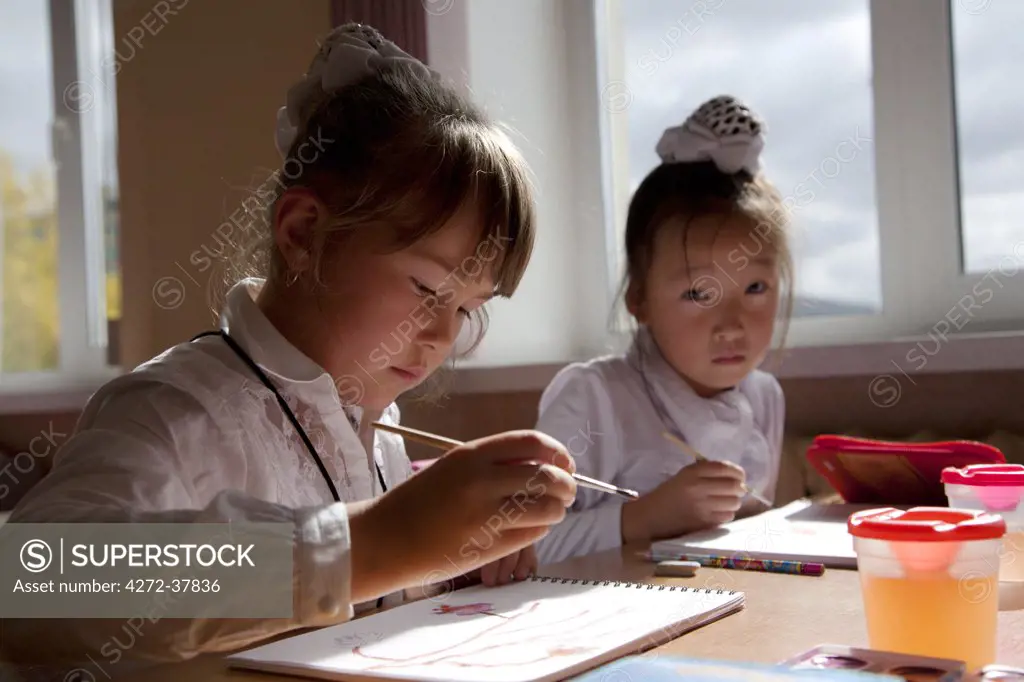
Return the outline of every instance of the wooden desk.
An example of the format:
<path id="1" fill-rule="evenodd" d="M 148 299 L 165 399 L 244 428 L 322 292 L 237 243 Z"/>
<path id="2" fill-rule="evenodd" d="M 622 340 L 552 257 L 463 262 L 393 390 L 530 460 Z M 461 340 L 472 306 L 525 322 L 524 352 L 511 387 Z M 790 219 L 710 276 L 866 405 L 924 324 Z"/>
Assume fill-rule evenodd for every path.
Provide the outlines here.
<path id="1" fill-rule="evenodd" d="M 678 638 L 655 650 L 666 654 L 726 660 L 777 663 L 819 644 L 830 643 L 867 646 L 867 639 L 857 572 L 830 568 L 823 577 L 814 577 L 702 568 L 695 578 L 653 578 L 653 564 L 638 559 L 632 552 L 617 550 L 572 560 L 544 568 L 542 574 L 568 578 L 603 579 L 678 584 L 702 588 L 738 590 L 746 593 L 746 604 L 743 610 Z M 249 682 L 267 682 L 274 677 L 226 669 L 221 657 L 210 656 L 183 663 L 147 669 L 136 674 L 121 674 L 115 669 L 93 670 L 94 680 L 105 680 L 107 674 L 118 680 L 157 682 Z M 1024 667 L 1024 603 L 1018 610 L 1001 612 L 999 618 L 999 663 Z M 82 676 L 65 682 L 82 682 L 91 678 Z M 124 662 L 112 668 L 123 668 Z M 63 675 L 52 678 L 62 681 Z"/>
<path id="2" fill-rule="evenodd" d="M 653 578 L 653 565 L 622 552 L 610 552 L 572 560 L 546 569 L 545 573 L 565 577 L 582 577 L 679 584 L 702 588 L 738 590 L 747 595 L 744 610 L 684 635 L 657 649 L 667 654 L 725 660 L 778 663 L 820 644 L 830 643 L 864 647 L 868 644 L 858 573 L 851 570 L 829 569 L 820 577 L 702 568 L 693 579 Z M 999 613 L 999 663 L 1024 667 L 1024 596 L 1020 596 L 1017 610 Z"/>

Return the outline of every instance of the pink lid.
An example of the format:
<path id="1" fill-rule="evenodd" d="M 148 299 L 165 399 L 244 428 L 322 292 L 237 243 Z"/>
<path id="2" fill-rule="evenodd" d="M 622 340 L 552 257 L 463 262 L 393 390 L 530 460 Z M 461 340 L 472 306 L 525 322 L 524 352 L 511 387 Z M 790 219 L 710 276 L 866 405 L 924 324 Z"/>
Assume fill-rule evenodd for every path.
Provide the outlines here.
<path id="1" fill-rule="evenodd" d="M 1024 465 L 1016 464 L 975 464 L 959 469 L 949 466 L 942 471 L 941 479 L 944 484 L 969 486 L 973 489 L 972 493 L 981 501 L 988 510 L 1003 512 L 1015 510 L 1020 504 L 1024 493 Z"/>
<path id="2" fill-rule="evenodd" d="M 914 507 L 905 511 L 892 508 L 869 509 L 857 512 L 848 517 L 848 532 L 855 537 L 895 541 L 923 542 L 984 540 L 1002 537 L 1006 531 L 1006 523 L 1000 516 L 981 511 L 952 509 L 941 507 Z"/>
<path id="3" fill-rule="evenodd" d="M 943 483 L 981 487 L 994 486 L 1003 486 L 1024 487 L 1024 465 L 1018 464 L 974 464 L 962 468 L 948 467 L 942 471 L 941 479 Z"/>

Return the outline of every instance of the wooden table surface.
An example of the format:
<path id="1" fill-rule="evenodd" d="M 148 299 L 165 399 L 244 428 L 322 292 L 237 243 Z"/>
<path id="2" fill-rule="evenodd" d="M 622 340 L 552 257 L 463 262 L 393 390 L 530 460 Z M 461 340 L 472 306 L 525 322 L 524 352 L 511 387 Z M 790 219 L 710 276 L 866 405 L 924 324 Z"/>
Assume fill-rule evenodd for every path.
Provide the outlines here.
<path id="1" fill-rule="evenodd" d="M 662 578 L 653 576 L 653 565 L 637 557 L 634 551 L 616 550 L 575 559 L 543 568 L 540 573 L 557 577 L 651 582 L 743 591 L 746 596 L 745 609 L 686 634 L 657 648 L 663 654 L 726 660 L 777 663 L 823 643 L 868 646 L 857 571 L 830 569 L 820 577 L 702 568 L 694 578 Z M 86 682 L 110 679 L 155 682 L 184 680 L 188 682 L 266 682 L 274 678 L 265 674 L 228 670 L 221 657 L 209 656 L 183 663 L 151 668 L 136 673 L 125 670 L 100 670 L 71 679 L 60 676 L 52 678 L 64 682 Z M 1002 610 L 999 615 L 999 663 L 1024 667 L 1024 594 L 1014 596 L 1013 610 Z"/>
<path id="2" fill-rule="evenodd" d="M 638 559 L 631 553 L 617 551 L 576 559 L 549 568 L 544 572 L 560 576 L 626 580 L 687 585 L 700 588 L 739 590 L 745 593 L 745 609 L 717 622 L 684 635 L 658 648 L 664 654 L 737 661 L 778 663 L 820 644 L 841 644 L 866 647 L 868 643 L 858 573 L 852 570 L 829 569 L 820 577 L 702 568 L 693 579 L 669 579 L 653 577 L 653 564 Z M 1024 593 L 1014 593 L 1008 606 L 1015 608 L 999 613 L 999 663 L 1024 667 Z"/>

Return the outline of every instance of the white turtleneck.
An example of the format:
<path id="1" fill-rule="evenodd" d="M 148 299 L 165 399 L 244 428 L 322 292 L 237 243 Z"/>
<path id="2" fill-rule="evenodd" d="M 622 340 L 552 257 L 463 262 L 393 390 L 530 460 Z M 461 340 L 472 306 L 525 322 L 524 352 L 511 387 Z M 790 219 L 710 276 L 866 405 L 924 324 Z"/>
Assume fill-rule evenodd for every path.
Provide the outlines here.
<path id="1" fill-rule="evenodd" d="M 784 396 L 777 380 L 769 373 L 756 369 L 735 387 L 708 399 L 697 395 L 664 359 L 648 333 L 641 331 L 626 355 L 608 356 L 566 366 L 556 375 L 541 397 L 537 429 L 558 439 L 571 451 L 579 473 L 647 494 L 694 460 L 663 438 L 662 432 L 671 430 L 709 459 L 731 461 L 745 469 L 748 485 L 769 500 L 773 500 L 780 466 L 785 410 Z M 571 557 L 609 549 L 621 545 L 621 498 L 580 487 L 576 501 L 565 519 L 537 544 L 538 556 L 542 565 Z"/>

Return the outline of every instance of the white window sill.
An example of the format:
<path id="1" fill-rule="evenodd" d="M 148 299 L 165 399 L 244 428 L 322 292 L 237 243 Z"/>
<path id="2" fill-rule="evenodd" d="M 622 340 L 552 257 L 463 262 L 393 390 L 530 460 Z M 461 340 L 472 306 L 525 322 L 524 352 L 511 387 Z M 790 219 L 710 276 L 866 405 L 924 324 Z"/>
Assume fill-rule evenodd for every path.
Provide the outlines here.
<path id="1" fill-rule="evenodd" d="M 899 339 L 887 342 L 800 347 L 785 351 L 781 367 L 776 374 L 781 378 L 820 378 L 846 376 L 887 375 L 913 377 L 917 375 L 994 371 L 1011 371 L 1024 369 L 1024 332 L 1014 331 L 951 335 L 947 338 L 925 336 Z"/>
<path id="2" fill-rule="evenodd" d="M 967 372 L 1024 370 L 1024 332 L 1005 332 L 951 336 L 945 340 L 923 337 L 885 342 L 787 348 L 774 374 L 781 379 L 887 375 L 912 377 L 920 375 Z M 33 377 L 29 382 L 7 377 L 0 381 L 0 415 L 79 411 L 98 388 L 122 372 L 112 367 L 109 373 L 76 379 L 56 376 Z M 558 362 L 538 362 L 492 366 L 457 367 L 448 389 L 449 394 L 465 394 L 542 391 L 565 365 L 581 359 L 566 359 Z"/>
<path id="3" fill-rule="evenodd" d="M 121 369 L 112 367 L 106 371 L 84 376 L 76 376 L 58 373 L 27 375 L 9 375 L 0 377 L 0 415 L 43 413 L 75 412 L 83 409 L 89 398 L 103 385 L 123 373 Z"/>
<path id="4" fill-rule="evenodd" d="M 954 335 L 944 340 L 926 336 L 883 342 L 787 348 L 773 373 L 780 379 L 801 378 L 826 378 L 848 376 L 903 376 L 911 378 L 922 375 L 967 372 L 1024 370 L 1024 333 L 1017 332 Z M 578 360 L 499 366 L 477 366 L 457 368 L 448 392 L 454 394 L 539 391 L 544 389 L 559 370 L 567 364 Z M 770 359 L 765 365 L 770 371 L 773 366 Z"/>

